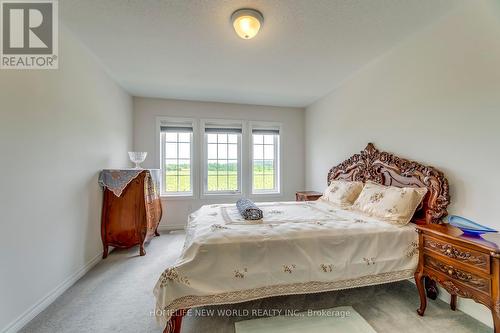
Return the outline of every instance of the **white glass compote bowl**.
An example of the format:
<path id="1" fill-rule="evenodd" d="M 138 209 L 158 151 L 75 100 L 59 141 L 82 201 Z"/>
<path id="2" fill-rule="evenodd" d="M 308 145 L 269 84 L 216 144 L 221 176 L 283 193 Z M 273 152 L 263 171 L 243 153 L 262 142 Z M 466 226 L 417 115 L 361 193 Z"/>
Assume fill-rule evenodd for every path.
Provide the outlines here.
<path id="1" fill-rule="evenodd" d="M 128 152 L 130 160 L 134 163 L 135 163 L 135 169 L 142 169 L 142 167 L 140 165 L 140 163 L 144 162 L 147 156 L 147 152 Z"/>

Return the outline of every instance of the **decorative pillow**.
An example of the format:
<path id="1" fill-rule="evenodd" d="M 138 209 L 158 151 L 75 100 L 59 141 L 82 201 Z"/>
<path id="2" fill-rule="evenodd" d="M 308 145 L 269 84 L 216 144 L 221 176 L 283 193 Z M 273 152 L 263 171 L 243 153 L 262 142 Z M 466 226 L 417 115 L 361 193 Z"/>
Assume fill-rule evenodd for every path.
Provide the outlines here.
<path id="1" fill-rule="evenodd" d="M 350 181 L 336 180 L 331 182 L 327 189 L 325 190 L 321 199 L 325 200 L 336 205 L 340 207 L 346 207 L 351 206 L 361 192 L 363 188 L 364 184 L 358 181 Z"/>
<path id="2" fill-rule="evenodd" d="M 238 210 L 242 216 L 245 220 L 258 220 L 263 218 L 263 211 L 256 206 L 252 201 L 246 198 L 241 198 L 236 202 L 236 206 Z"/>
<path id="3" fill-rule="evenodd" d="M 417 187 L 406 187 L 402 188 L 390 186 L 386 186 L 371 182 L 367 182 L 363 189 L 351 208 L 369 216 L 376 217 L 395 224 L 404 225 L 410 222 L 417 208 L 427 192 L 427 188 Z"/>

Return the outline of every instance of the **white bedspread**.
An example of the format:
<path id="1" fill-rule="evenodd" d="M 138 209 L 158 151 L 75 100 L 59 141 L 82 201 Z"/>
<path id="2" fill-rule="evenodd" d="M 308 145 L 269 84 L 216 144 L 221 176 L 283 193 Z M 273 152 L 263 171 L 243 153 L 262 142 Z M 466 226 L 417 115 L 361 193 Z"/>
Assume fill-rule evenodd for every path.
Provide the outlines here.
<path id="1" fill-rule="evenodd" d="M 264 219 L 257 221 L 244 221 L 234 205 L 216 205 L 204 206 L 190 216 L 185 243 L 182 254 L 175 265 L 166 269 L 155 286 L 156 311 L 164 325 L 175 310 L 208 305 L 235 303 L 276 295 L 310 293 L 371 285 L 401 280 L 412 277 L 417 265 L 417 234 L 413 225 L 397 226 L 360 215 L 351 211 L 338 209 L 324 201 L 303 202 L 257 203 L 264 212 Z"/>

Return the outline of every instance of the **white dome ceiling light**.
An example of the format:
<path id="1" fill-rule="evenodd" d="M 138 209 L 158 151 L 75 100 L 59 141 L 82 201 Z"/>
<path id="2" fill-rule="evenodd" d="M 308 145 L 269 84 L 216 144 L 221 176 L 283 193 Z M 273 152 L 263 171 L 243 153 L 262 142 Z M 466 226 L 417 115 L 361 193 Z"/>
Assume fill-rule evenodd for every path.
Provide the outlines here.
<path id="1" fill-rule="evenodd" d="M 262 13 L 254 9 L 243 8 L 235 11 L 231 16 L 231 20 L 234 28 L 237 35 L 243 39 L 250 39 L 256 36 L 263 24 L 264 19 Z"/>

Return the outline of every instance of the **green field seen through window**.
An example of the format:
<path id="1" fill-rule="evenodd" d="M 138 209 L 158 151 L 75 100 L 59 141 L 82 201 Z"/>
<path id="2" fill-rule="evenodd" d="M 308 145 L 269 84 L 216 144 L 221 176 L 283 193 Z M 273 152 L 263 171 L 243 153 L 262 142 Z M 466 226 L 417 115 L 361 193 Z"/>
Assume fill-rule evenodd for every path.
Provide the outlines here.
<path id="1" fill-rule="evenodd" d="M 238 190 L 238 185 L 237 168 L 236 164 L 226 164 L 208 163 L 208 191 Z M 190 164 L 168 164 L 166 167 L 165 179 L 166 189 L 167 192 L 192 192 L 190 174 Z M 253 188 L 257 190 L 267 190 L 275 188 L 275 179 L 273 161 L 265 161 L 262 163 L 255 163 L 253 170 Z"/>

